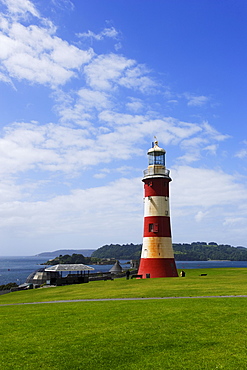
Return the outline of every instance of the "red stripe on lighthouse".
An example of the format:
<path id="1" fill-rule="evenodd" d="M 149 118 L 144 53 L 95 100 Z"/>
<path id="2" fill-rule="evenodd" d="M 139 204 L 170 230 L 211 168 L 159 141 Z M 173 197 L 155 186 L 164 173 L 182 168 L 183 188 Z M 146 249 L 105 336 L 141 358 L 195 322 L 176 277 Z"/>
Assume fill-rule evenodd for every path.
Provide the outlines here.
<path id="1" fill-rule="evenodd" d="M 149 217 L 144 217 L 144 232 L 143 236 L 146 237 L 156 237 L 154 236 L 161 237 L 171 237 L 170 217 L 162 216 L 147 216 Z"/>
<path id="2" fill-rule="evenodd" d="M 144 187 L 145 197 L 152 196 L 164 196 L 169 197 L 169 182 L 171 181 L 170 179 L 158 178 L 151 178 L 147 179 L 143 179 L 144 185 Z"/>
<path id="3" fill-rule="evenodd" d="M 176 277 L 178 276 L 174 258 L 143 258 L 140 260 L 140 264 L 138 274 L 143 275 L 143 278 L 146 278 L 148 273 L 150 277 L 150 278 L 171 277 Z"/>

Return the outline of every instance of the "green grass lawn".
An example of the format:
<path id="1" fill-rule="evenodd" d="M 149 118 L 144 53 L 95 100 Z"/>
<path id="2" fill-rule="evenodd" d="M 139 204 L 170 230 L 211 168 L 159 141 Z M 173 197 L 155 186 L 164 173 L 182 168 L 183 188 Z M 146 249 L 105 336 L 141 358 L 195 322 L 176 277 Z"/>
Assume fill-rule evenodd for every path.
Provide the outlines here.
<path id="1" fill-rule="evenodd" d="M 247 298 L 196 298 L 190 299 L 131 301 L 80 302 L 33 305 L 0 306 L 0 349 L 0 369 L 13 370 L 17 369 L 92 370 L 126 369 L 130 370 L 163 369 L 179 370 L 218 369 L 245 370 L 247 361 L 246 314 Z M 113 281 L 92 282 L 82 285 L 17 292 L 0 296 L 0 303 L 45 301 L 49 300 L 66 299 L 118 297 L 144 297 L 231 295 L 247 294 L 247 271 L 243 269 L 208 269 L 204 270 L 187 270 L 185 278 L 133 280 L 117 279 Z M 207 276 L 198 276 L 202 273 L 207 273 Z"/>
<path id="2" fill-rule="evenodd" d="M 1 339 L 0 368 L 5 370 L 20 369 L 52 369 L 63 370 L 86 369 L 136 369 L 191 369 L 246 369 L 247 356 L 246 347 L 246 298 L 214 298 L 212 299 L 200 299 L 133 301 L 64 303 L 45 305 L 17 306 L 1 307 Z"/>
<path id="3" fill-rule="evenodd" d="M 27 291 L 16 292 L 0 296 L 0 303 L 36 302 L 73 299 L 112 298 L 141 297 L 159 297 L 190 296 L 231 295 L 236 295 L 247 294 L 247 269 L 241 268 L 220 268 L 218 269 L 197 269 L 186 270 L 186 278 L 140 279 L 126 280 L 125 278 L 117 279 L 113 281 L 105 281 L 91 282 L 87 284 L 75 285 L 52 288 L 38 289 Z M 207 276 L 200 276 L 201 273 L 207 273 Z"/>

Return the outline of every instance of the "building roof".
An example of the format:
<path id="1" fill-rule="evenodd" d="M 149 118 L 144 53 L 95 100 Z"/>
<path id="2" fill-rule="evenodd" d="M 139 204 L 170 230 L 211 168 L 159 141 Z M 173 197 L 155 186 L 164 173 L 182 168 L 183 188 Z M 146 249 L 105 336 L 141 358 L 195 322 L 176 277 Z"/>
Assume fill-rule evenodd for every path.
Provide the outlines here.
<path id="1" fill-rule="evenodd" d="M 122 268 L 119 262 L 120 261 L 116 261 L 115 263 L 109 271 L 109 272 L 113 273 L 122 272 Z"/>
<path id="2" fill-rule="evenodd" d="M 45 271 L 58 271 L 56 272 L 63 271 L 90 271 L 95 269 L 93 267 L 82 264 L 56 264 L 58 265 L 53 265 L 45 269 Z"/>

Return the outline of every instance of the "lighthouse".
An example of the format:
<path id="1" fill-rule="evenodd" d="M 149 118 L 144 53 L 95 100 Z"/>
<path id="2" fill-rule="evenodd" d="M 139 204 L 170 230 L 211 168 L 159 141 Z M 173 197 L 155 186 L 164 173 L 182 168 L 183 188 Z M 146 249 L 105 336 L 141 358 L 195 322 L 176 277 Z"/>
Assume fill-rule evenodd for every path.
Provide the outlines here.
<path id="1" fill-rule="evenodd" d="M 166 151 L 158 146 L 158 141 L 155 141 L 152 148 L 147 151 L 149 163 L 148 168 L 144 172 L 143 183 L 144 181 L 144 222 L 143 243 L 138 274 L 145 278 L 176 277 L 178 276 L 173 252 L 170 221 L 169 192 L 169 183 L 171 179 L 169 175 L 170 171 L 165 167 L 165 157 Z"/>

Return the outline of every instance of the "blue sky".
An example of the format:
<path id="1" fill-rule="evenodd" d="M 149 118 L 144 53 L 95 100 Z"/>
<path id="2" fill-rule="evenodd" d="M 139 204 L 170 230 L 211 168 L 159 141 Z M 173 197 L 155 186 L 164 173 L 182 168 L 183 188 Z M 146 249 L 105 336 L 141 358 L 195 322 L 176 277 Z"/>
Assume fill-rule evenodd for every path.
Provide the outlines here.
<path id="1" fill-rule="evenodd" d="M 105 244 L 118 243 L 141 243 L 143 224 L 143 171 L 147 166 L 147 151 L 156 135 L 160 146 L 166 149 L 166 161 L 172 177 L 170 201 L 171 210 L 173 242 L 213 241 L 226 244 L 247 246 L 246 234 L 247 214 L 247 136 L 246 71 L 247 5 L 245 1 L 177 0 L 123 0 L 46 0 L 0 0 L 0 122 L 1 126 L 0 139 L 0 225 L 1 255 L 28 255 L 59 249 L 96 249 Z"/>

